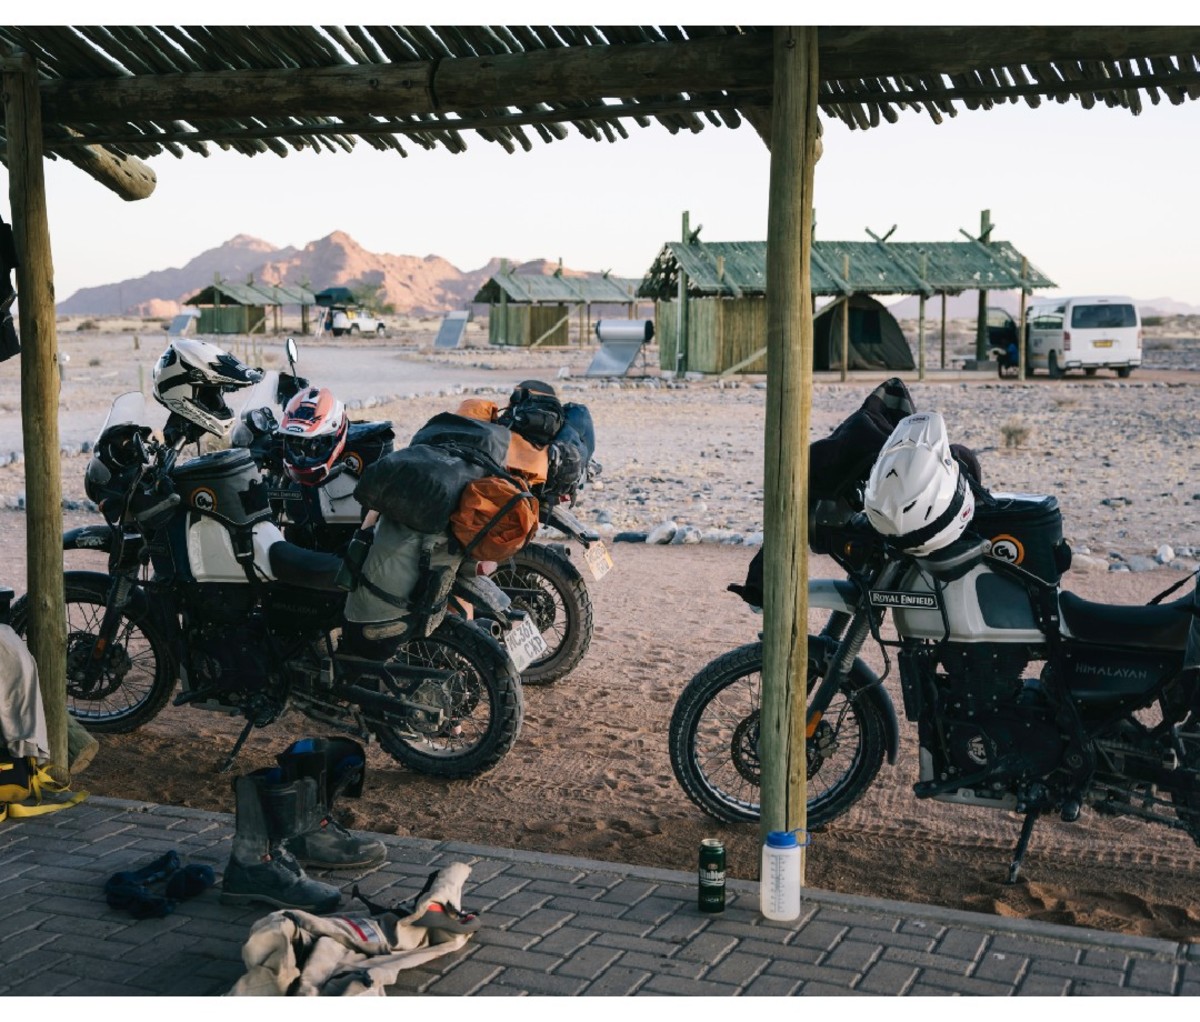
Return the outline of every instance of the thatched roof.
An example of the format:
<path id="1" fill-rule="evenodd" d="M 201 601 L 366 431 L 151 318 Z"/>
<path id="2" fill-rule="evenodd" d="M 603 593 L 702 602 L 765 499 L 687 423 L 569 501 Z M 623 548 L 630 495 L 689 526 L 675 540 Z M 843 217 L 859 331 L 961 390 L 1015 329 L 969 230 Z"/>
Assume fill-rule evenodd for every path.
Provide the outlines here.
<path id="1" fill-rule="evenodd" d="M 605 275 L 571 276 L 560 274 L 522 274 L 501 272 L 494 275 L 481 288 L 471 301 L 481 303 L 498 303 L 503 295 L 506 300 L 518 303 L 599 304 L 628 304 L 635 301 L 639 280 Z"/>
<path id="2" fill-rule="evenodd" d="M 966 290 L 1044 289 L 1058 286 L 1027 260 L 1022 277 L 1023 255 L 1007 242 L 893 242 L 875 240 L 863 242 L 817 241 L 812 244 L 810 278 L 813 295 L 956 293 Z M 688 295 L 722 295 L 734 297 L 766 294 L 766 242 L 694 242 L 666 242 L 638 288 L 638 295 L 649 298 L 676 298 L 680 271 L 687 275 Z M 843 276 L 846 257 L 849 261 L 849 276 Z"/>
<path id="3" fill-rule="evenodd" d="M 235 283 L 223 281 L 211 285 L 185 300 L 183 304 L 197 306 L 217 305 L 274 306 L 315 304 L 315 296 L 311 291 L 298 285 L 269 284 L 260 282 Z"/>
<path id="4" fill-rule="evenodd" d="M 572 129 L 591 139 L 615 141 L 656 120 L 673 132 L 752 123 L 761 135 L 769 132 L 773 31 L 768 27 L 722 26 L 4 26 L 0 26 L 0 58 L 27 52 L 38 64 L 47 153 L 85 165 L 84 147 L 95 144 L 110 154 L 138 157 L 208 151 L 211 144 L 249 154 L 270 151 L 282 156 L 294 149 L 351 150 L 359 141 L 406 156 L 410 146 L 463 151 L 469 133 L 513 151 L 564 138 Z M 1141 110 L 1143 103 L 1179 102 L 1200 97 L 1200 27 L 1138 27 L 836 26 L 819 28 L 820 108 L 857 129 L 896 121 L 901 110 L 919 110 L 938 121 L 961 110 L 1049 100 Z"/>

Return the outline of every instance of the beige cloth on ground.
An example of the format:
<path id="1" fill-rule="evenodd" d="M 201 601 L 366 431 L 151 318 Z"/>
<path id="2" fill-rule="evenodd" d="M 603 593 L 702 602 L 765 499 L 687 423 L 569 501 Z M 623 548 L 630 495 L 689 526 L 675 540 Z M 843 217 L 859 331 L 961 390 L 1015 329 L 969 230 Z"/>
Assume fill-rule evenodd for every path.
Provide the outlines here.
<path id="1" fill-rule="evenodd" d="M 39 685 L 37 666 L 24 641 L 9 625 L 0 624 L 0 746 L 6 746 L 11 757 L 32 757 L 40 764 L 48 763 L 50 756 L 46 721 Z"/>
<path id="2" fill-rule="evenodd" d="M 247 971 L 229 992 L 230 996 L 386 996 L 386 987 L 394 982 L 399 972 L 461 948 L 471 936 L 431 925 L 428 916 L 443 918 L 442 905 L 460 911 L 462 889 L 471 869 L 464 863 L 453 863 L 436 872 L 429 890 L 419 897 L 412 912 L 402 916 L 390 911 L 377 916 L 319 915 L 292 909 L 276 910 L 255 922 L 241 954 Z"/>

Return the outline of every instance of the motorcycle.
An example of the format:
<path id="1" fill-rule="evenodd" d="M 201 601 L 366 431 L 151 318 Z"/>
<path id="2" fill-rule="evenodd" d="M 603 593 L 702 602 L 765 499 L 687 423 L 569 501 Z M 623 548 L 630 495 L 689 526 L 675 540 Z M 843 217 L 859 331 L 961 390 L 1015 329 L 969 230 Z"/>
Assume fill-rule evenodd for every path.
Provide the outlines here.
<path id="1" fill-rule="evenodd" d="M 343 552 L 362 520 L 363 510 L 353 496 L 361 470 L 391 450 L 394 437 L 390 421 L 349 422 L 345 456 L 336 471 L 318 485 L 306 486 L 293 481 L 284 472 L 282 439 L 279 428 L 283 407 L 309 381 L 297 373 L 298 352 L 293 338 L 286 341 L 288 372 L 269 371 L 248 395 L 230 443 L 247 448 L 266 475 L 270 501 L 287 539 L 303 547 L 328 552 Z M 515 640 L 510 651 L 517 659 L 523 685 L 548 685 L 565 677 L 578 665 L 589 649 L 594 629 L 593 607 L 585 578 L 572 561 L 567 543 L 532 543 L 493 570 L 491 577 L 518 609 L 525 611 L 542 637 L 530 660 L 523 651 L 529 640 Z M 602 578 L 613 566 L 600 534 L 584 526 L 570 510 L 578 495 L 578 485 L 563 493 L 548 495 L 535 488 L 541 522 L 579 544 L 593 581 Z M 586 467 L 585 482 L 594 481 L 602 467 L 592 458 Z"/>
<path id="2" fill-rule="evenodd" d="M 100 505 L 106 524 L 81 526 L 64 534 L 64 548 L 107 552 L 108 572 L 66 571 L 68 709 L 90 732 L 131 733 L 157 716 L 180 681 L 175 703 L 247 719 L 222 769 L 229 770 L 252 728 L 268 726 L 291 708 L 322 724 L 378 744 L 404 767 L 443 778 L 470 778 L 492 768 L 514 746 L 525 710 L 519 676 L 506 652 L 481 622 L 469 622 L 435 606 L 422 607 L 420 621 L 385 661 L 363 656 L 344 640 L 353 627 L 341 616 L 347 595 L 339 577 L 343 558 L 286 543 L 271 515 L 260 472 L 247 451 L 230 448 L 176 461 L 185 445 L 199 440 L 202 432 L 172 410 L 160 441 L 144 423 L 144 398 L 138 392 L 115 399 L 88 466 L 88 493 Z M 454 577 L 454 592 L 480 606 L 489 604 L 473 579 Z M 12 626 L 23 635 L 30 611 L 23 597 L 12 609 Z M 484 613 L 493 621 L 504 618 L 505 607 L 494 601 Z"/>
<path id="3" fill-rule="evenodd" d="M 882 533 L 864 493 L 877 477 L 859 478 L 836 499 L 813 501 L 809 542 L 845 570 L 845 578 L 810 580 L 808 605 L 830 613 L 821 633 L 807 637 L 807 825 L 818 828 L 838 818 L 866 793 L 886 761 L 897 764 L 900 722 L 880 678 L 858 656 L 868 639 L 878 644 L 888 668 L 894 653 L 905 718 L 916 726 L 919 750 L 917 798 L 1012 811 L 1024 816 L 1006 880 L 1017 879 L 1037 819 L 1048 812 L 1074 822 L 1085 805 L 1101 815 L 1128 816 L 1182 830 L 1200 845 L 1200 654 L 1197 593 L 1164 603 L 1186 578 L 1143 607 L 1088 602 L 1058 585 L 1070 559 L 1055 497 L 988 493 L 959 465 L 976 505 L 968 527 L 952 542 L 915 552 L 910 538 Z M 760 722 L 763 646 L 759 640 L 720 656 L 691 678 L 674 707 L 669 730 L 670 757 L 676 778 L 692 802 L 715 819 L 733 824 L 760 818 Z M 729 588 L 761 608 L 761 588 L 751 578 Z M 896 639 L 885 638 L 881 625 L 889 612 Z"/>

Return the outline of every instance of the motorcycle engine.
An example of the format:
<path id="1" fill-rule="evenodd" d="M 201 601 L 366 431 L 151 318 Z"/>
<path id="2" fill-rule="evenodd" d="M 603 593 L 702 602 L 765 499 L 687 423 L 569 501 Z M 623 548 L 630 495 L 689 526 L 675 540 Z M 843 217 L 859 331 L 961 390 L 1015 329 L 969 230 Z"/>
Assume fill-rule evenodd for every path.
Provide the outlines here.
<path id="1" fill-rule="evenodd" d="M 1022 677 L 1029 661 L 1024 647 L 999 644 L 950 644 L 940 649 L 940 670 L 936 673 L 940 723 L 937 740 L 930 731 L 928 748 L 933 752 L 935 776 L 967 778 L 985 776 L 980 786 L 989 789 L 987 799 L 991 803 L 998 785 L 1006 789 L 1014 782 L 1044 777 L 1057 767 L 1065 745 L 1053 711 L 1038 680 Z"/>
<path id="2" fill-rule="evenodd" d="M 222 601 L 217 594 L 205 594 L 204 603 L 214 605 L 202 607 L 190 606 L 185 627 L 187 636 L 185 657 L 187 702 L 224 712 L 240 712 L 260 723 L 270 722 L 282 712 L 285 703 L 273 690 L 272 680 L 275 674 L 272 670 L 266 629 L 259 614 L 252 611 L 236 620 L 228 601 Z M 225 587 L 207 586 L 211 590 Z"/>

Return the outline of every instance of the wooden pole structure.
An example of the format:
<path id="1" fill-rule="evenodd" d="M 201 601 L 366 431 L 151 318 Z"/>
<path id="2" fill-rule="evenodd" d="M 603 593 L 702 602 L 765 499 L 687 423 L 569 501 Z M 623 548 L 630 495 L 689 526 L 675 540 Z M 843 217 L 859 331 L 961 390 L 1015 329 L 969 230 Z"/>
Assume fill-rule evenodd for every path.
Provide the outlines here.
<path id="1" fill-rule="evenodd" d="M 53 276 L 43 163 L 43 133 L 36 67 L 29 54 L 0 61 L 3 72 L 4 109 L 8 138 L 9 195 L 15 243 L 21 265 L 16 270 L 21 341 L 21 400 L 27 507 L 25 514 L 29 615 L 26 643 L 38 667 L 40 688 L 45 711 L 50 756 L 54 765 L 65 772 L 69 765 L 66 683 L 66 623 L 64 601 L 62 539 L 63 528 L 58 413 L 59 386 Z"/>
<path id="2" fill-rule="evenodd" d="M 919 371 L 919 380 L 924 381 L 926 377 L 925 313 L 926 301 L 926 294 L 922 290 L 919 300 L 918 347 Z M 922 286 L 927 278 L 927 255 L 922 255 L 921 270 Z"/>
<path id="3" fill-rule="evenodd" d="M 846 295 L 843 303 L 842 312 L 841 365 L 841 379 L 844 383 L 848 378 L 850 299 L 850 295 Z M 850 269 L 850 258 L 846 254 L 843 259 L 843 280 L 848 282 Z"/>
<path id="4" fill-rule="evenodd" d="M 680 265 L 678 281 L 678 307 L 676 327 L 676 340 L 674 373 L 677 377 L 683 374 L 686 363 L 687 337 L 687 300 L 688 276 Z M 682 213 L 682 244 L 688 245 L 690 237 L 690 218 L 688 210 Z"/>
<path id="5" fill-rule="evenodd" d="M 791 830 L 806 826 L 807 593 L 808 575 L 807 512 L 813 333 L 811 282 L 812 197 L 818 128 L 817 92 L 819 88 L 816 27 L 776 27 L 773 31 L 774 64 L 766 270 L 768 366 L 765 435 L 764 496 L 764 550 L 764 656 L 760 740 L 762 766 L 760 831 Z"/>
<path id="6" fill-rule="evenodd" d="M 940 368 L 944 370 L 946 367 L 946 343 L 947 297 L 944 290 L 941 295 L 941 320 L 940 343 Z"/>
<path id="7" fill-rule="evenodd" d="M 978 311 L 976 341 L 976 352 L 975 356 L 977 360 L 985 360 L 988 356 L 988 342 L 986 321 L 987 317 L 987 292 L 981 289 L 978 295 Z M 985 245 L 989 243 L 991 229 L 990 210 L 982 210 L 981 215 L 980 237 L 979 241 Z"/>
<path id="8" fill-rule="evenodd" d="M 1023 255 L 1022 259 L 1019 315 L 1017 323 L 1019 362 L 1019 379 L 1023 380 L 1027 379 L 1027 360 L 1025 338 L 1026 296 L 1026 280 L 1028 272 L 1028 260 Z"/>

